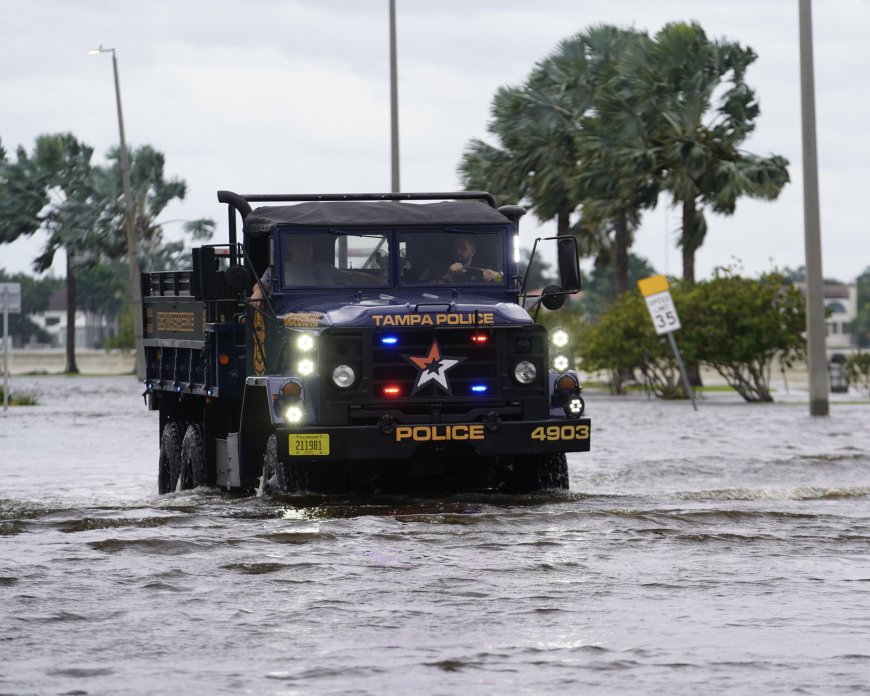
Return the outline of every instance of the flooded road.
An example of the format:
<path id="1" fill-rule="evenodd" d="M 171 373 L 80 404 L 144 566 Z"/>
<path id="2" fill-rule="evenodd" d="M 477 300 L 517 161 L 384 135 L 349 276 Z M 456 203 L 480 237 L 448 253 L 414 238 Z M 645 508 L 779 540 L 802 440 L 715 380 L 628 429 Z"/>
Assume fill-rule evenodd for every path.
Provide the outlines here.
<path id="1" fill-rule="evenodd" d="M 687 404 L 587 395 L 593 426 L 592 453 L 569 456 L 571 491 L 520 497 L 469 495 L 446 498 L 252 498 L 204 490 L 161 496 L 156 495 L 157 415 L 146 411 L 134 378 L 20 378 L 15 387 L 39 391 L 41 406 L 13 408 L 0 421 L 0 694 L 240 694 L 528 693 L 807 694 L 868 693 L 870 681 L 870 404 L 833 404 L 831 418 L 810 419 L 807 404 L 748 405 L 722 394 L 700 402 L 698 414 Z"/>

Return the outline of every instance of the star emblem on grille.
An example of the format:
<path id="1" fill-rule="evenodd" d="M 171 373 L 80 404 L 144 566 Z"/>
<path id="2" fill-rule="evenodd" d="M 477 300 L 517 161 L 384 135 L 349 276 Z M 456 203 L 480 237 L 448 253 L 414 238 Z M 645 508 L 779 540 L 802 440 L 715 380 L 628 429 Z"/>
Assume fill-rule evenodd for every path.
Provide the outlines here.
<path id="1" fill-rule="evenodd" d="M 415 366 L 418 370 L 418 375 L 411 395 L 415 394 L 432 381 L 448 394 L 453 395 L 447 377 L 447 372 L 455 366 L 466 359 L 465 357 L 449 357 L 442 354 L 437 339 L 433 339 L 433 342 L 426 356 L 401 355 L 400 356 Z"/>

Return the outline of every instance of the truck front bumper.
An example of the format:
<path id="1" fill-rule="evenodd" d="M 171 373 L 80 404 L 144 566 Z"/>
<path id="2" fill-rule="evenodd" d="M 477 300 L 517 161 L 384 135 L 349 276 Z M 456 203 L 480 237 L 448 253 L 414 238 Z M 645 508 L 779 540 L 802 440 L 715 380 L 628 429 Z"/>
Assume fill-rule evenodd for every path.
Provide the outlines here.
<path id="1" fill-rule="evenodd" d="M 557 452 L 581 452 L 590 450 L 591 422 L 589 418 L 527 422 L 471 423 L 439 423 L 404 425 L 399 424 L 331 427 L 277 428 L 278 457 L 281 461 L 382 460 L 410 459 L 419 455 L 437 455 L 450 456 L 454 454 L 473 453 L 480 456 L 488 456 Z"/>

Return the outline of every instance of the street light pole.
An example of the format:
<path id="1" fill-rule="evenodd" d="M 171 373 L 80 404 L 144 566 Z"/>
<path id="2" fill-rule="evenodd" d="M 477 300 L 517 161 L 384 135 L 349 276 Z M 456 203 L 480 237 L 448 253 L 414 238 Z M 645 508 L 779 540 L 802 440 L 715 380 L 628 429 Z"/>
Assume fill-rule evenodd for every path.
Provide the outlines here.
<path id="1" fill-rule="evenodd" d="M 390 64 L 391 106 L 391 182 L 392 192 L 400 192 L 399 166 L 399 146 L 398 113 L 397 64 L 396 33 L 395 0 L 389 0 Z"/>
<path id="2" fill-rule="evenodd" d="M 120 139 L 120 163 L 125 206 L 125 224 L 127 243 L 127 250 L 133 310 L 135 365 L 136 374 L 139 379 L 144 379 L 145 373 L 143 338 L 143 326 L 141 282 L 137 251 L 138 246 L 135 224 L 132 190 L 130 181 L 129 158 L 125 138 L 116 53 L 115 48 L 105 48 L 101 46 L 88 52 L 92 55 L 111 52 L 112 59 Z"/>
<path id="3" fill-rule="evenodd" d="M 821 251 L 818 174 L 816 139 L 814 80 L 811 11 L 810 0 L 799 0 L 799 26 L 803 167 L 803 183 L 807 301 L 807 330 L 810 402 L 810 416 L 828 416 L 829 412 L 824 297 Z"/>

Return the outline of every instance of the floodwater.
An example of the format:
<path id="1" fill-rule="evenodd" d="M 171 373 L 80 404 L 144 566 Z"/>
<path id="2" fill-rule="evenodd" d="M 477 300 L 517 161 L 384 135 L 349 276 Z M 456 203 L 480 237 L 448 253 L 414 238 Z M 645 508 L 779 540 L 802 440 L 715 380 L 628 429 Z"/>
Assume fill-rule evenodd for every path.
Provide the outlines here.
<path id="1" fill-rule="evenodd" d="M 42 406 L 13 408 L 0 419 L 0 694 L 385 694 L 389 693 L 802 694 L 868 693 L 870 689 L 870 404 L 833 404 L 831 418 L 809 418 L 806 403 L 750 405 L 721 394 L 700 402 L 697 414 L 689 404 L 586 394 L 593 425 L 592 453 L 569 456 L 571 491 L 520 497 L 467 495 L 444 499 L 388 498 L 243 497 L 208 490 L 156 495 L 157 417 L 144 406 L 133 377 L 21 378 L 14 386 L 39 391 Z"/>

